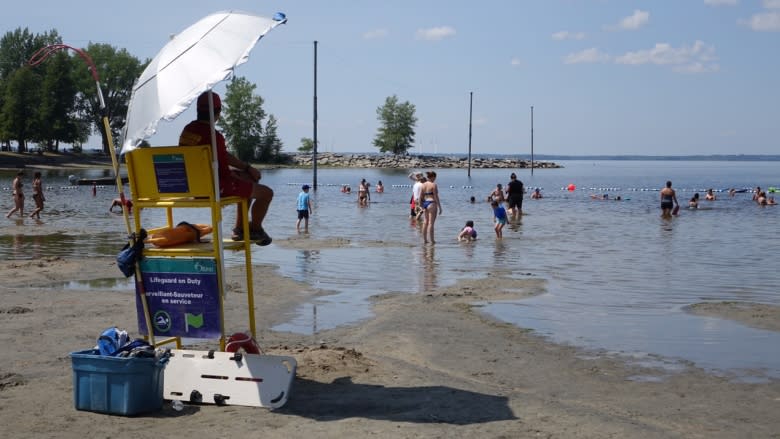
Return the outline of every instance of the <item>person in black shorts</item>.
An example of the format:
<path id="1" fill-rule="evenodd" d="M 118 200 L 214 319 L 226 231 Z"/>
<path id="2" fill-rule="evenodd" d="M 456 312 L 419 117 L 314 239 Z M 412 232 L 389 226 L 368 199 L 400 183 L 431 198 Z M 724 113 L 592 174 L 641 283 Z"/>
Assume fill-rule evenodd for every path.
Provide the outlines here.
<path id="1" fill-rule="evenodd" d="M 510 176 L 510 182 L 506 185 L 507 203 L 508 209 L 511 213 L 512 220 L 516 220 L 522 213 L 522 206 L 524 190 L 524 186 L 522 182 L 518 180 L 516 174 L 512 173 Z"/>

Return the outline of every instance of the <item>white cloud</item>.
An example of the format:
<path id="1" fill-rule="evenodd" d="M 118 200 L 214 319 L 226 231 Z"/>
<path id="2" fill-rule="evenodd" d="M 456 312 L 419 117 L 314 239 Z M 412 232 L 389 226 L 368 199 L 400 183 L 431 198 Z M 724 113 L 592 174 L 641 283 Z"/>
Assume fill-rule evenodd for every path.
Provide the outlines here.
<path id="1" fill-rule="evenodd" d="M 363 38 L 366 39 L 379 39 L 384 38 L 388 36 L 389 32 L 385 29 L 379 28 L 381 29 L 375 29 L 368 31 L 363 34 Z"/>
<path id="2" fill-rule="evenodd" d="M 693 73 L 700 73 L 717 71 L 720 68 L 716 62 L 715 50 L 713 46 L 709 46 L 698 40 L 691 46 L 683 46 L 675 48 L 666 43 L 657 43 L 652 49 L 641 50 L 624 54 L 615 58 L 616 64 L 637 65 L 652 64 L 659 65 L 672 66 L 673 70 L 678 72 Z"/>
<path id="3" fill-rule="evenodd" d="M 560 31 L 552 34 L 552 39 L 560 41 L 563 40 L 583 40 L 585 37 L 585 33 L 581 32 Z"/>
<path id="4" fill-rule="evenodd" d="M 764 8 L 769 9 L 780 9 L 780 0 L 763 0 L 763 4 Z"/>
<path id="5" fill-rule="evenodd" d="M 511 59 L 510 64 L 513 66 L 520 66 L 522 65 L 522 61 L 519 58 L 515 57 Z"/>
<path id="6" fill-rule="evenodd" d="M 776 11 L 768 11 L 752 15 L 754 16 L 747 20 L 740 20 L 739 23 L 745 25 L 755 31 L 780 31 L 780 12 Z"/>
<path id="7" fill-rule="evenodd" d="M 680 73 L 698 74 L 699 73 L 709 73 L 719 71 L 720 66 L 716 63 L 711 63 L 707 64 L 700 62 L 692 62 L 694 63 L 685 64 L 673 67 L 673 71 Z"/>
<path id="8" fill-rule="evenodd" d="M 704 4 L 711 6 L 732 5 L 737 5 L 739 2 L 739 0 L 704 0 Z"/>
<path id="9" fill-rule="evenodd" d="M 441 40 L 445 38 L 453 36 L 456 34 L 456 30 L 449 26 L 441 26 L 425 29 L 421 29 L 417 30 L 416 34 L 416 38 L 423 40 L 436 41 Z"/>
<path id="10" fill-rule="evenodd" d="M 636 30 L 648 23 L 650 14 L 646 11 L 638 10 L 634 10 L 632 15 L 624 18 L 616 25 L 612 26 L 608 26 L 607 29 L 612 30 Z"/>
<path id="11" fill-rule="evenodd" d="M 594 63 L 601 62 L 606 62 L 610 60 L 610 56 L 609 55 L 599 51 L 597 48 L 590 48 L 579 52 L 574 53 L 567 55 L 564 59 L 564 64 Z"/>

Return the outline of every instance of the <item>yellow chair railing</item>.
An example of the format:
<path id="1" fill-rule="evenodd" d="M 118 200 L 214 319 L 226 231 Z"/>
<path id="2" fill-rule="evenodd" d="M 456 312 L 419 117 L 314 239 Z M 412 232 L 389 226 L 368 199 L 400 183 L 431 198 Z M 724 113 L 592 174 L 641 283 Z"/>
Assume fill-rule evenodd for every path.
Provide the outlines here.
<path id="1" fill-rule="evenodd" d="M 244 237 L 249 237 L 248 200 L 240 197 L 219 197 L 215 192 L 211 145 L 183 146 L 138 148 L 125 155 L 133 206 L 135 231 L 139 232 L 142 227 L 144 209 L 166 209 L 166 224 L 153 227 L 145 227 L 150 234 L 163 227 L 175 227 L 174 209 L 187 208 L 209 209 L 213 229 L 213 241 L 205 243 L 191 243 L 172 247 L 158 248 L 147 246 L 144 250 L 144 256 L 175 257 L 214 257 L 217 263 L 217 278 L 219 287 L 221 328 L 220 349 L 224 350 L 226 337 L 223 307 L 224 269 L 222 249 L 233 250 L 244 250 L 249 328 L 252 335 L 256 339 L 251 253 L 251 240 L 235 241 L 223 238 L 217 224 L 221 224 L 223 207 L 238 204 L 242 217 Z"/>

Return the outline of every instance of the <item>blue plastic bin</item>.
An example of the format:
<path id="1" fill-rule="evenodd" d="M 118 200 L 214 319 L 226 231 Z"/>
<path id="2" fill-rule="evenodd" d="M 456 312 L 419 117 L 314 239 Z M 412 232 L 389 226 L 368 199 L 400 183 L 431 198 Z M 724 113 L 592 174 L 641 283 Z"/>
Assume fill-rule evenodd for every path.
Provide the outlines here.
<path id="1" fill-rule="evenodd" d="M 74 402 L 76 409 L 95 412 L 130 416 L 160 410 L 163 404 L 164 363 L 152 358 L 125 358 L 102 356 L 95 350 L 71 352 L 73 375 Z"/>

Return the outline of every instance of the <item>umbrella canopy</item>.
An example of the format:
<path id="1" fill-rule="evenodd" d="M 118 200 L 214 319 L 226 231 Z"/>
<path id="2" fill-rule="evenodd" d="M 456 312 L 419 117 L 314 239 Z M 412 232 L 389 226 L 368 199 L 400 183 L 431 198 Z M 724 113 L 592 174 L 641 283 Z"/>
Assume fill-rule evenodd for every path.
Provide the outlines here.
<path id="1" fill-rule="evenodd" d="M 286 22 L 285 14 L 277 13 L 272 19 L 241 12 L 228 11 L 215 13 L 200 20 L 172 38 L 153 59 L 134 85 L 129 105 L 121 152 L 125 153 L 135 148 L 145 139 L 153 135 L 160 120 L 173 120 L 180 114 L 203 92 L 210 89 L 220 81 L 230 78 L 235 67 L 247 61 L 250 52 L 260 38 L 276 26 Z"/>

